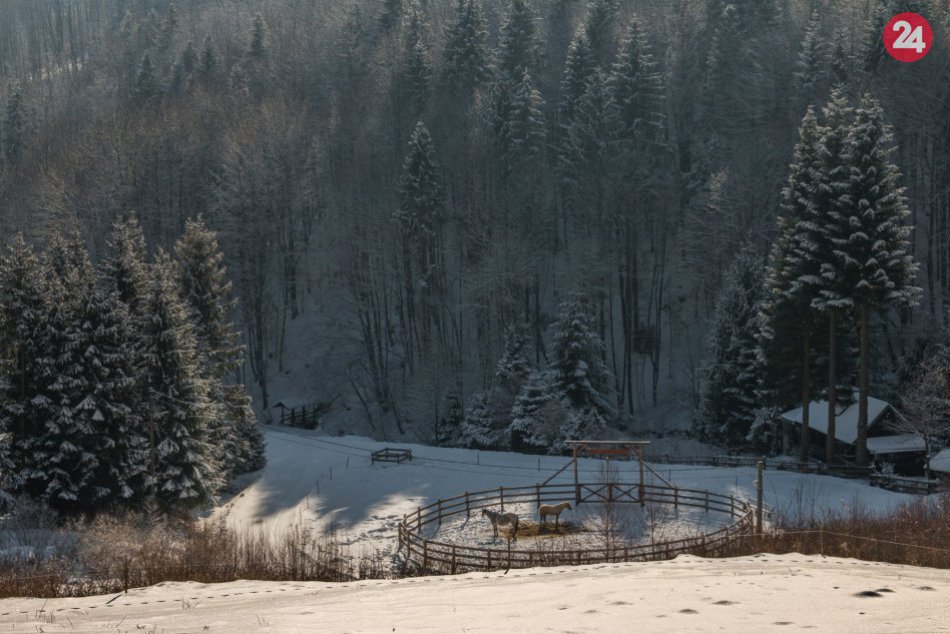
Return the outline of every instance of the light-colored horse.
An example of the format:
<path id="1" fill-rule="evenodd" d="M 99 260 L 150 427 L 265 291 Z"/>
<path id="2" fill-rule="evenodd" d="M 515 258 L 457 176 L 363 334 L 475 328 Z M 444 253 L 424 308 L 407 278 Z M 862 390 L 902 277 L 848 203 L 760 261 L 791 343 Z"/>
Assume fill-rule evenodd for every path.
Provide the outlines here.
<path id="1" fill-rule="evenodd" d="M 487 509 L 482 509 L 482 515 L 488 517 L 493 529 L 493 534 L 497 539 L 499 525 L 511 528 L 511 535 L 513 539 L 517 539 L 517 534 L 519 519 L 517 515 L 513 513 L 508 513 L 498 512 Z"/>
<path id="2" fill-rule="evenodd" d="M 573 508 L 569 502 L 564 502 L 554 505 L 540 505 L 538 509 L 541 521 L 540 523 L 542 527 L 544 525 L 546 516 L 550 515 L 554 515 L 555 519 L 555 528 L 558 528 L 559 516 L 564 510 L 571 509 Z"/>

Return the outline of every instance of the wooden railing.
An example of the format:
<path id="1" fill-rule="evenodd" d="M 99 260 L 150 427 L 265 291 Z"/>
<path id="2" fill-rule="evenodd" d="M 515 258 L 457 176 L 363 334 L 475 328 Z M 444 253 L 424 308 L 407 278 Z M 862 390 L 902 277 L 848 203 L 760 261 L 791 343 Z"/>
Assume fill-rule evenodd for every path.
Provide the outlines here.
<path id="1" fill-rule="evenodd" d="M 937 491 L 940 489 L 941 481 L 932 479 L 918 479 L 874 473 L 870 478 L 870 483 L 875 486 L 894 491 L 923 495 L 928 495 Z"/>
<path id="2" fill-rule="evenodd" d="M 423 534 L 425 528 L 431 525 L 441 525 L 446 518 L 462 514 L 468 517 L 484 508 L 493 508 L 522 503 L 537 505 L 575 499 L 577 492 L 574 483 L 566 483 L 492 489 L 439 500 L 404 517 L 398 528 L 399 550 L 408 561 L 427 573 L 455 573 L 477 570 L 555 565 L 573 565 L 612 562 L 645 561 L 668 559 L 686 553 L 701 555 L 714 554 L 740 537 L 754 532 L 755 508 L 748 503 L 729 496 L 704 491 L 643 484 L 607 483 L 587 483 L 578 485 L 582 498 L 605 503 L 649 503 L 698 508 L 708 512 L 726 513 L 733 520 L 723 528 L 708 534 L 665 542 L 634 545 L 620 545 L 609 548 L 584 548 L 558 549 L 546 547 L 545 540 L 538 540 L 531 549 L 524 549 L 507 539 L 505 548 L 488 548 L 446 543 L 426 538 Z"/>

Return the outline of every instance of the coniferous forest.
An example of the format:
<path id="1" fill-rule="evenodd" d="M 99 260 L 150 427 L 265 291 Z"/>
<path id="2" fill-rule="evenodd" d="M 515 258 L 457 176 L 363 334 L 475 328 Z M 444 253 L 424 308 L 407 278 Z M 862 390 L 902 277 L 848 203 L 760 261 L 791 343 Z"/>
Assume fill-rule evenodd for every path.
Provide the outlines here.
<path id="1" fill-rule="evenodd" d="M 948 373 L 945 300 L 950 282 L 950 2 L 939 0 L 9 0 L 0 4 L 0 233 L 5 244 L 0 276 L 4 489 L 47 499 L 65 511 L 103 507 L 200 505 L 236 474 L 261 465 L 259 421 L 269 420 L 276 399 L 295 395 L 331 404 L 342 431 L 469 447 L 557 452 L 568 439 L 616 432 L 679 431 L 722 445 L 777 444 L 773 414 L 814 399 L 865 405 L 868 393 L 895 401 L 933 359 Z M 882 25 L 900 10 L 922 13 L 934 28 L 934 48 L 919 63 L 901 64 L 883 50 Z"/>

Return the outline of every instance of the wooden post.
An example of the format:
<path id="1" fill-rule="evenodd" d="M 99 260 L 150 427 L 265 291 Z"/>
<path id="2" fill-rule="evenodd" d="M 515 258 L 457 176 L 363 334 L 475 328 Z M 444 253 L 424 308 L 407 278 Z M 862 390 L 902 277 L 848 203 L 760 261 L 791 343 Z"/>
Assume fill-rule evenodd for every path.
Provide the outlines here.
<path id="1" fill-rule="evenodd" d="M 424 570 L 428 568 L 428 540 L 423 540 L 423 568 Z"/>
<path id="2" fill-rule="evenodd" d="M 756 492 L 757 499 L 756 522 L 756 534 L 761 536 L 763 531 L 763 488 L 764 462 L 760 459 L 757 463 Z"/>
<path id="3" fill-rule="evenodd" d="M 442 522 L 442 501 L 440 498 L 438 501 L 438 525 L 441 526 Z"/>
<path id="4" fill-rule="evenodd" d="M 470 517 L 470 507 L 469 492 L 465 491 L 465 497 L 466 513 L 467 517 Z"/>
<path id="5" fill-rule="evenodd" d="M 500 498 L 500 502 L 501 512 L 504 512 L 504 490 L 503 485 L 499 487 Z"/>
<path id="6" fill-rule="evenodd" d="M 578 472 L 578 466 L 577 445 L 576 443 L 572 445 L 573 451 L 573 470 L 575 490 L 575 505 L 580 504 L 581 500 Z"/>
<path id="7" fill-rule="evenodd" d="M 644 471 L 642 447 L 638 446 L 636 448 L 639 466 L 639 487 L 638 485 L 640 502 L 641 506 L 644 506 L 645 502 L 644 497 L 645 492 L 644 487 Z"/>
<path id="8" fill-rule="evenodd" d="M 674 487 L 674 508 L 678 510 L 678 487 Z"/>
<path id="9" fill-rule="evenodd" d="M 417 507 L 417 530 L 422 527 L 421 526 L 421 507 Z"/>
<path id="10" fill-rule="evenodd" d="M 540 485 L 536 483 L 536 499 L 537 505 L 539 508 L 541 504 L 540 489 Z"/>
<path id="11" fill-rule="evenodd" d="M 455 574 L 456 572 L 456 546 L 452 545 L 451 566 L 451 574 Z"/>

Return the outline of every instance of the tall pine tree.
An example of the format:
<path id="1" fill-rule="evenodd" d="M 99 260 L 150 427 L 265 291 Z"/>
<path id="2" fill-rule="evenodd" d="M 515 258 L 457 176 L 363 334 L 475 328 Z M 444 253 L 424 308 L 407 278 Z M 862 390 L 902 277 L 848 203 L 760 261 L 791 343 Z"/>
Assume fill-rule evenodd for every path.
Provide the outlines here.
<path id="1" fill-rule="evenodd" d="M 486 29 L 480 0 L 458 0 L 456 15 L 456 19 L 448 31 L 443 57 L 442 81 L 450 87 L 459 91 L 466 96 L 470 96 L 473 91 L 489 79 L 491 68 L 487 39 L 488 35 Z"/>

